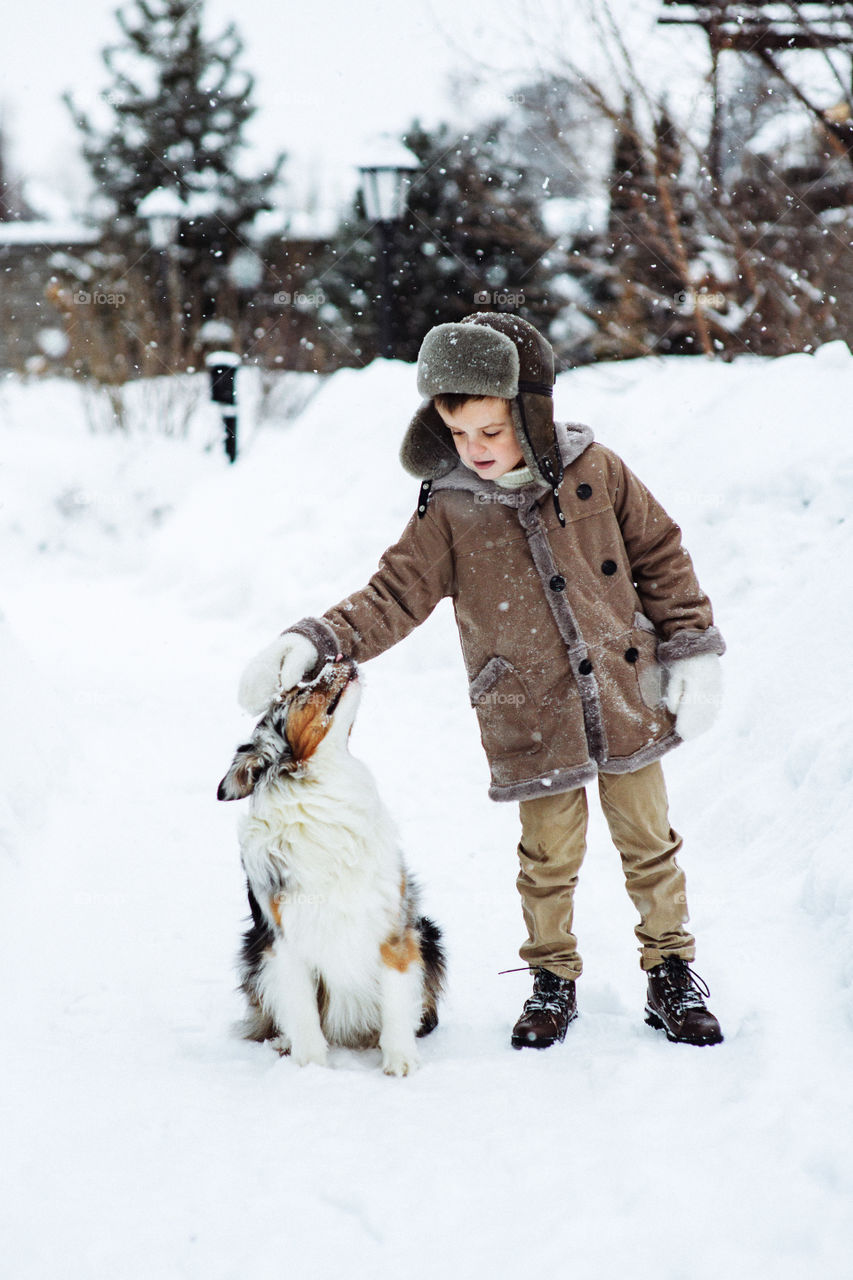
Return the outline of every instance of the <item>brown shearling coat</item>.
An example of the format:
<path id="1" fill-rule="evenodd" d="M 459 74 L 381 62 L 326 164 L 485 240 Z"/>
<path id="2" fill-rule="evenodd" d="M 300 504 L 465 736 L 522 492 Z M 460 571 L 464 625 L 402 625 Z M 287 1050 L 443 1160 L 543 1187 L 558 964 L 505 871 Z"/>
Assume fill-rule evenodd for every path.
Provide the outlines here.
<path id="1" fill-rule="evenodd" d="M 369 583 L 318 618 L 306 618 L 291 628 L 313 641 L 323 661 L 341 651 L 363 662 L 385 651 L 425 620 L 443 596 L 452 599 L 482 740 L 491 768 L 490 796 L 496 800 L 522 800 L 577 788 L 602 773 L 633 772 L 681 742 L 662 700 L 667 662 L 694 654 L 723 652 L 725 646 L 681 540 L 680 529 L 616 454 L 593 442 L 590 428 L 557 424 L 557 436 L 565 470 L 558 494 L 567 524 L 559 525 L 547 486 L 537 479 L 518 490 L 507 490 L 459 465 L 432 485 L 427 508 L 412 517 L 398 542 L 386 551 Z"/>

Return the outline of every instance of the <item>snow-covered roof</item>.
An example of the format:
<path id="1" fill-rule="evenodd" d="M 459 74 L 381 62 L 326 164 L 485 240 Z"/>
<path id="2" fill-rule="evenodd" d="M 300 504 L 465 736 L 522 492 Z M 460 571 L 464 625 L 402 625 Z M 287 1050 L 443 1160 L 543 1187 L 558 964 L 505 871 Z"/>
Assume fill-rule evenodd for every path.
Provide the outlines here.
<path id="1" fill-rule="evenodd" d="M 259 212 L 255 217 L 248 232 L 249 239 L 256 242 L 275 237 L 310 240 L 328 238 L 334 234 L 340 222 L 341 210 L 329 208 L 306 210 L 280 207 L 272 210 Z"/>
<path id="2" fill-rule="evenodd" d="M 0 222 L 0 244 L 11 245 L 38 245 L 55 246 L 96 243 L 100 237 L 98 231 L 72 219 L 52 221 L 40 220 L 17 220 L 6 222 Z"/>
<path id="3" fill-rule="evenodd" d="M 359 168 L 375 167 L 380 168 L 420 169 L 421 163 L 417 156 L 398 138 L 390 134 L 383 133 L 372 137 L 366 143 L 356 161 Z"/>

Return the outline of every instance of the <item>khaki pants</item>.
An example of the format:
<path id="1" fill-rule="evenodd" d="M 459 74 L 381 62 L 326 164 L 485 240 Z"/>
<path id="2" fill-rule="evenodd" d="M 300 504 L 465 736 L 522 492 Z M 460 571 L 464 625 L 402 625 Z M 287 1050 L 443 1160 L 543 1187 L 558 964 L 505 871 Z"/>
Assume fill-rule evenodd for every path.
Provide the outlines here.
<path id="1" fill-rule="evenodd" d="M 621 856 L 627 889 L 641 919 L 635 931 L 640 944 L 641 966 L 645 971 L 660 963 L 665 956 L 676 955 L 691 961 L 696 951 L 693 937 L 683 928 L 688 919 L 684 875 L 675 858 L 683 842 L 669 824 L 666 792 L 661 765 L 657 761 L 635 772 L 617 775 L 598 774 L 600 799 L 612 839 Z M 578 978 L 583 968 L 573 927 L 573 896 L 585 852 L 588 812 L 585 788 L 520 802 L 522 835 L 518 850 L 521 867 L 517 882 L 529 937 L 519 953 L 529 966 L 542 966 L 565 978 Z"/>

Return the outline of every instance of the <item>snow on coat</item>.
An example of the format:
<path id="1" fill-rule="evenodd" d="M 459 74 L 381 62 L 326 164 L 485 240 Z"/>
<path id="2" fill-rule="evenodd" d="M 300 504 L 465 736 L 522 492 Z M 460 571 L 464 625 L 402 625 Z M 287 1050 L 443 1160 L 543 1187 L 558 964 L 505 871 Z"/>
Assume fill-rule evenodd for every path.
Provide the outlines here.
<path id="1" fill-rule="evenodd" d="M 701 653 L 723 653 L 725 646 L 676 524 L 616 454 L 593 441 L 588 427 L 556 424 L 564 471 L 558 494 L 566 523 L 560 526 L 547 485 L 538 479 L 517 490 L 507 490 L 459 465 L 433 482 L 426 512 L 413 515 L 398 542 L 387 550 L 369 583 L 317 618 L 305 618 L 290 628 L 313 641 L 323 661 L 342 651 L 361 663 L 379 655 L 424 621 L 444 596 L 452 600 L 481 737 L 491 770 L 490 796 L 496 800 L 522 800 L 579 787 L 602 773 L 632 772 L 657 759 L 681 741 L 663 699 L 667 662 Z"/>

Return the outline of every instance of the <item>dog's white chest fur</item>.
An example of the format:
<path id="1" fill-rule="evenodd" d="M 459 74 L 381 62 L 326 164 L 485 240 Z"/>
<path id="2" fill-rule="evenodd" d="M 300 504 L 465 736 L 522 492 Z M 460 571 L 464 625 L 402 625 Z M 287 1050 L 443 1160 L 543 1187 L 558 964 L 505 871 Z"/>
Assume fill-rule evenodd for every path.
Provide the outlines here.
<path id="1" fill-rule="evenodd" d="M 278 921 L 285 937 L 326 982 L 351 986 L 377 982 L 378 944 L 400 927 L 402 862 L 395 826 L 380 800 L 369 770 L 348 754 L 336 757 L 334 771 L 321 770 L 317 776 L 296 781 L 278 780 L 255 793 L 240 845 L 246 874 L 252 884 L 263 884 L 273 866 L 281 876 L 281 888 L 275 891 Z"/>

